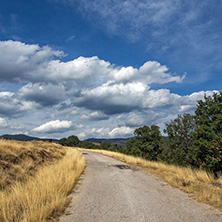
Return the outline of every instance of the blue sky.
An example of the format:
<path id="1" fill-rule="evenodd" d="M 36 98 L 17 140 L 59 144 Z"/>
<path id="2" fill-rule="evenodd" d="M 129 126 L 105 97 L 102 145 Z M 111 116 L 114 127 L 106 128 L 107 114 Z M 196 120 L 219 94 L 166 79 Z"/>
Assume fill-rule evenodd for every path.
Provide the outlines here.
<path id="1" fill-rule="evenodd" d="M 102 0 L 47 0 L 43 1 L 25 0 L 20 1 L 12 0 L 0 0 L 0 134 L 11 133 L 23 133 L 34 136 L 59 138 L 71 135 L 76 135 L 83 139 L 91 137 L 128 137 L 132 135 L 135 128 L 145 125 L 157 124 L 163 130 L 166 123 L 185 112 L 193 113 L 198 100 L 206 93 L 210 95 L 215 91 L 221 91 L 222 69 L 222 1 L 218 0 L 195 1 L 173 0 Z"/>

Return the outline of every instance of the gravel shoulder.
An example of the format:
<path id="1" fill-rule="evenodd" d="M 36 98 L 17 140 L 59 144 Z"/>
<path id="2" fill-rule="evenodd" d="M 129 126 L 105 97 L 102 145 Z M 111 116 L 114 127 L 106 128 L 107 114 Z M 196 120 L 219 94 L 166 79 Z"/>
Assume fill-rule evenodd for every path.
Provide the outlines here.
<path id="1" fill-rule="evenodd" d="M 72 195 L 72 202 L 69 209 L 70 215 L 65 215 L 61 218 L 61 222 L 72 222 L 76 221 L 89 222 L 164 222 L 222 222 L 222 213 L 205 204 L 199 203 L 192 199 L 186 194 L 181 191 L 174 188 L 170 187 L 165 183 L 160 181 L 152 175 L 149 174 L 138 167 L 131 166 L 112 158 L 95 153 L 83 151 L 83 154 L 87 161 L 87 167 L 80 183 Z"/>

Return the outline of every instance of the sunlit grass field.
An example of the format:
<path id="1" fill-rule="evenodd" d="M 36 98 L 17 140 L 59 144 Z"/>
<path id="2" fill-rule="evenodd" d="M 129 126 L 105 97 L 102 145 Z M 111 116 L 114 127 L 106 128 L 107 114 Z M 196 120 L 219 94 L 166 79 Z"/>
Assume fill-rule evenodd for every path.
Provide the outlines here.
<path id="1" fill-rule="evenodd" d="M 167 183 L 172 186 L 180 189 L 188 193 L 195 199 L 200 202 L 208 204 L 222 210 L 222 175 L 216 180 L 213 175 L 206 172 L 202 170 L 195 170 L 188 167 L 188 168 L 171 165 L 165 164 L 166 163 L 148 161 L 141 158 L 126 155 L 119 153 L 109 151 L 101 150 L 86 150 L 89 151 L 100 153 L 111 157 L 126 163 L 131 164 L 142 167 L 147 171 L 151 173 Z"/>
<path id="2" fill-rule="evenodd" d="M 10 222 L 15 221 L 28 222 L 55 221 L 63 213 L 69 202 L 69 198 L 66 197 L 73 189 L 78 179 L 85 167 L 85 160 L 80 152 L 75 149 L 61 146 L 55 143 L 43 142 L 21 142 L 9 140 L 0 140 L 0 176 L 1 180 L 0 185 L 0 222 Z"/>

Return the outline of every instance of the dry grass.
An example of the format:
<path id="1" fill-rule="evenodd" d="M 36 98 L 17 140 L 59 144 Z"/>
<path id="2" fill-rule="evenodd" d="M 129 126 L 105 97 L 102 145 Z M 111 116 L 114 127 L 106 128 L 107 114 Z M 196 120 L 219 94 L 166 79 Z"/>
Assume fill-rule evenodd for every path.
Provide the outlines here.
<path id="1" fill-rule="evenodd" d="M 15 157 L 24 152 L 26 148 L 31 152 L 36 154 L 25 155 L 24 160 L 19 159 L 19 163 L 26 166 L 34 162 L 39 163 L 36 165 L 32 165 L 31 169 L 27 168 L 25 171 L 26 177 L 17 180 L 15 175 L 11 178 L 5 180 L 10 182 L 3 186 L 5 188 L 0 191 L 0 222 L 7 222 L 17 221 L 26 222 L 39 222 L 52 220 L 55 221 L 69 203 L 67 196 L 72 190 L 80 175 L 83 171 L 85 167 L 85 161 L 80 152 L 75 149 L 69 148 L 65 148 L 59 145 L 42 142 L 25 142 L 18 143 L 16 148 L 16 141 L 0 141 L 1 148 L 0 153 L 2 160 L 2 153 L 5 158 L 4 160 L 6 163 L 6 149 L 4 149 L 2 144 L 13 147 L 10 152 L 10 156 L 9 160 L 14 160 L 13 155 Z M 18 164 L 15 162 L 16 167 L 19 168 Z M 15 169 L 15 166 L 11 167 L 9 163 L 11 169 Z M 21 174 L 21 168 L 17 171 Z M 5 169 L 9 172 L 12 172 L 7 168 Z M 41 156 L 42 151 L 45 155 Z M 21 147 L 23 151 L 19 151 Z"/>
<path id="2" fill-rule="evenodd" d="M 29 142 L 24 142 L 9 140 L 2 140 L 1 138 L 0 143 L 0 190 L 4 190 L 3 189 L 16 181 L 24 181 L 28 177 L 33 175 L 37 171 L 38 167 L 42 166 L 54 161 L 62 158 L 66 153 L 64 148 L 58 144 L 46 142 L 37 141 Z"/>
<path id="3" fill-rule="evenodd" d="M 222 175 L 217 180 L 210 174 L 202 170 L 195 170 L 188 168 L 170 165 L 164 163 L 148 161 L 141 158 L 134 157 L 114 152 L 102 150 L 86 150 L 91 151 L 103 154 L 111 157 L 126 163 L 136 165 L 142 167 L 162 180 L 166 182 L 170 185 L 174 187 L 178 188 L 190 194 L 194 198 L 199 201 L 210 205 L 222 210 L 222 187 L 220 186 L 222 183 Z"/>

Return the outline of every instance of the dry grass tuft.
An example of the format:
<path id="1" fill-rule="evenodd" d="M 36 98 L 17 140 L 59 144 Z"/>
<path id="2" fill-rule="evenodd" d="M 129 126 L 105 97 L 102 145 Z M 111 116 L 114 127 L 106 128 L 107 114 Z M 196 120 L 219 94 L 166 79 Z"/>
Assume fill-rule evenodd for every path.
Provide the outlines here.
<path id="1" fill-rule="evenodd" d="M 141 158 L 135 157 L 130 156 L 119 153 L 109 151 L 101 150 L 86 150 L 89 151 L 100 153 L 111 157 L 126 163 L 136 165 L 142 167 L 149 172 L 153 174 L 167 183 L 172 186 L 180 189 L 192 195 L 195 199 L 199 201 L 213 206 L 221 210 L 222 210 L 222 176 L 219 177 L 219 179 L 215 179 L 213 175 L 206 172 L 202 170 L 195 170 L 188 167 L 188 168 L 171 165 L 165 164 L 166 163 L 148 161 Z"/>
<path id="2" fill-rule="evenodd" d="M 5 168 L 8 173 L 13 169 L 14 177 L 9 176 L 8 177 L 4 171 L 5 181 L 10 181 L 10 183 L 3 183 L 5 188 L 0 191 L 0 221 L 5 222 L 21 221 L 22 222 L 39 222 L 52 220 L 55 221 L 69 203 L 67 196 L 72 190 L 78 179 L 85 167 L 85 161 L 80 152 L 75 149 L 66 147 L 66 148 L 59 145 L 43 142 L 21 142 L 17 143 L 16 141 L 0 141 L 1 150 L 0 148 L 1 161 L 4 155 L 4 164 L 10 166 Z M 15 172 L 21 173 L 20 165 L 27 166 L 24 170 L 25 177 L 17 176 Z M 8 152 L 5 147 L 10 147 Z M 20 170 L 16 171 L 16 166 Z M 17 158 L 22 156 L 24 158 Z"/>

